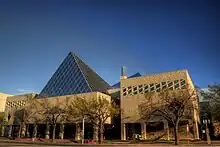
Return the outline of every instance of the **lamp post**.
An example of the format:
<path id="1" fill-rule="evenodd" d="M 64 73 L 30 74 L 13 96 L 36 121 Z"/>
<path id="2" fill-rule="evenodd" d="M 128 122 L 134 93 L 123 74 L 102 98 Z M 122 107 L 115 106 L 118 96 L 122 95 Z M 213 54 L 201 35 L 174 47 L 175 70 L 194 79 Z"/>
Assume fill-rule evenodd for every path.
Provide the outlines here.
<path id="1" fill-rule="evenodd" d="M 210 140 L 209 129 L 208 129 L 208 124 L 210 124 L 210 119 L 209 119 L 206 117 L 203 119 L 203 124 L 205 124 L 205 133 L 206 133 L 206 138 L 207 138 L 207 144 L 211 144 L 211 139 Z M 207 115 L 206 115 L 207 116 Z"/>

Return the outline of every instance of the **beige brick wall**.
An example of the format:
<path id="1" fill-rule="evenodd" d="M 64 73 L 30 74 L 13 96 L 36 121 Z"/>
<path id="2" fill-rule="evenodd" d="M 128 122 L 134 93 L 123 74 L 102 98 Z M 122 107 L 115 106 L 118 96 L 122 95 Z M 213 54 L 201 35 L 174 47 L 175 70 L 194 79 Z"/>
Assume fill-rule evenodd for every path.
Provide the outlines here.
<path id="1" fill-rule="evenodd" d="M 194 87 L 190 78 L 187 70 L 178 70 L 180 71 L 175 71 L 158 74 L 150 75 L 143 76 L 134 78 L 126 79 L 122 79 L 121 82 L 121 107 L 123 111 L 122 115 L 121 113 L 122 121 L 123 123 L 136 122 L 140 122 L 142 121 L 140 118 L 138 107 L 138 106 L 145 98 L 145 94 L 138 94 L 140 93 L 133 95 L 123 95 L 123 88 L 126 87 L 142 85 L 146 84 L 159 83 L 166 81 L 173 81 L 182 79 L 185 80 L 186 84 L 189 83 L 192 90 Z M 157 99 L 155 94 L 155 98 L 153 99 Z"/>
<path id="2" fill-rule="evenodd" d="M 50 106 L 52 105 L 56 106 L 54 105 L 59 105 L 59 107 L 67 107 L 70 103 L 71 105 L 71 101 L 75 99 L 73 98 L 79 97 L 83 97 L 87 99 L 94 98 L 98 98 L 96 99 L 101 98 L 106 99 L 110 101 L 111 101 L 111 97 L 105 94 L 98 92 L 93 92 L 89 93 L 78 94 L 72 95 L 60 96 L 54 97 L 50 97 L 46 99 L 46 102 L 48 102 Z M 111 118 L 108 118 L 106 122 L 106 124 L 111 124 Z M 45 100 L 41 99 L 36 99 L 36 101 L 43 102 L 45 102 Z M 37 107 L 36 109 L 40 108 L 39 107 L 39 105 L 35 106 Z M 28 104 L 32 104 L 31 102 Z M 67 99 L 68 97 L 68 101 Z"/>
<path id="3" fill-rule="evenodd" d="M 6 101 L 8 96 L 12 96 L 13 95 L 2 93 L 0 93 L 0 112 L 4 112 L 5 110 Z"/>

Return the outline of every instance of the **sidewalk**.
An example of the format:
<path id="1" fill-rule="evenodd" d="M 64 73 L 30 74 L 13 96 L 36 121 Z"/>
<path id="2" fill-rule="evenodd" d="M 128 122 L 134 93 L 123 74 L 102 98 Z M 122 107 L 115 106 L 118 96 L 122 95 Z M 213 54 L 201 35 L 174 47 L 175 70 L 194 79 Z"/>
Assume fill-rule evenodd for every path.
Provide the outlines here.
<path id="1" fill-rule="evenodd" d="M 114 142 L 111 144 L 103 143 L 105 144 L 84 144 L 76 143 L 72 142 L 67 144 L 65 143 L 61 143 L 43 142 L 37 142 L 25 141 L 7 140 L 2 140 L 1 138 L 0 143 L 4 143 L 11 144 L 9 143 L 24 144 L 30 144 L 50 146 L 137 146 L 141 147 L 144 146 L 176 146 L 171 142 L 160 142 L 154 143 L 144 142 L 138 143 L 120 142 Z M 184 143 L 182 142 L 181 144 L 181 141 L 179 146 L 218 146 L 220 147 L 220 141 L 212 141 L 212 143 L 213 144 L 209 145 L 204 141 L 201 141 L 197 142 L 190 142 L 190 144 Z"/>

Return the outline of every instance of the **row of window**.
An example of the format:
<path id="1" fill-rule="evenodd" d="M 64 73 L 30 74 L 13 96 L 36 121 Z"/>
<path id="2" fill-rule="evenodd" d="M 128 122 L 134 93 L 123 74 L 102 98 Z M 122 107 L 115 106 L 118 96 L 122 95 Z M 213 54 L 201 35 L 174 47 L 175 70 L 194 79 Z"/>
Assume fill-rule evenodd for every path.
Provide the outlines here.
<path id="1" fill-rule="evenodd" d="M 183 79 L 179 80 L 171 81 L 165 81 L 158 83 L 146 84 L 135 86 L 133 86 L 123 87 L 123 92 L 122 90 L 123 96 L 130 95 L 135 95 L 139 93 L 140 94 L 141 94 L 149 92 L 159 92 L 164 90 L 167 89 L 173 90 L 174 89 L 182 89 L 186 88 L 186 81 Z"/>
<path id="2" fill-rule="evenodd" d="M 26 100 L 22 100 L 20 101 L 7 101 L 6 104 L 6 108 L 10 108 L 9 109 L 17 107 L 17 108 L 22 107 L 26 105 Z"/>

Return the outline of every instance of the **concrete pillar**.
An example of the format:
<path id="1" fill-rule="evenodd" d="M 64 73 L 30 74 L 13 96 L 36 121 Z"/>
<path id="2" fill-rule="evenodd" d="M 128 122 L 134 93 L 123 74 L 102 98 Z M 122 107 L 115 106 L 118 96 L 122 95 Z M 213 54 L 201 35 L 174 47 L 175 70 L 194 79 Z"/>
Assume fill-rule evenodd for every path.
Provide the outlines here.
<path id="1" fill-rule="evenodd" d="M 9 125 L 8 136 L 9 137 L 11 137 L 12 133 L 12 125 Z"/>
<path id="2" fill-rule="evenodd" d="M 64 135 L 64 124 L 62 122 L 60 125 L 60 131 L 59 135 L 60 139 L 63 139 Z"/>
<path id="3" fill-rule="evenodd" d="M 27 124 L 26 129 L 26 137 L 29 138 L 30 136 L 29 128 L 29 124 Z"/>
<path id="4" fill-rule="evenodd" d="M 98 140 L 98 127 L 97 126 L 93 126 L 93 140 L 99 141 Z"/>
<path id="5" fill-rule="evenodd" d="M 141 135 L 144 140 L 146 140 L 146 123 L 141 123 Z"/>
<path id="6" fill-rule="evenodd" d="M 1 130 L 1 136 L 3 137 L 5 133 L 5 125 L 2 125 Z"/>
<path id="7" fill-rule="evenodd" d="M 50 126 L 47 122 L 46 126 L 45 135 L 45 139 L 50 139 Z"/>
<path id="8" fill-rule="evenodd" d="M 38 128 L 37 124 L 34 124 L 33 128 L 34 126 L 33 130 L 33 134 L 32 138 L 36 138 L 37 136 L 37 126 Z"/>
<path id="9" fill-rule="evenodd" d="M 76 123 L 76 131 L 75 140 L 80 140 L 81 138 L 81 131 L 80 124 L 78 123 Z"/>
<path id="10" fill-rule="evenodd" d="M 194 135 L 194 139 L 199 139 L 199 133 L 198 122 L 197 121 L 193 123 Z"/>
<path id="11" fill-rule="evenodd" d="M 169 126 L 167 121 L 164 121 L 164 130 L 166 131 L 167 139 L 167 140 L 171 140 L 170 139 Z"/>
<path id="12" fill-rule="evenodd" d="M 125 123 L 121 123 L 121 140 L 126 140 L 126 124 Z"/>

